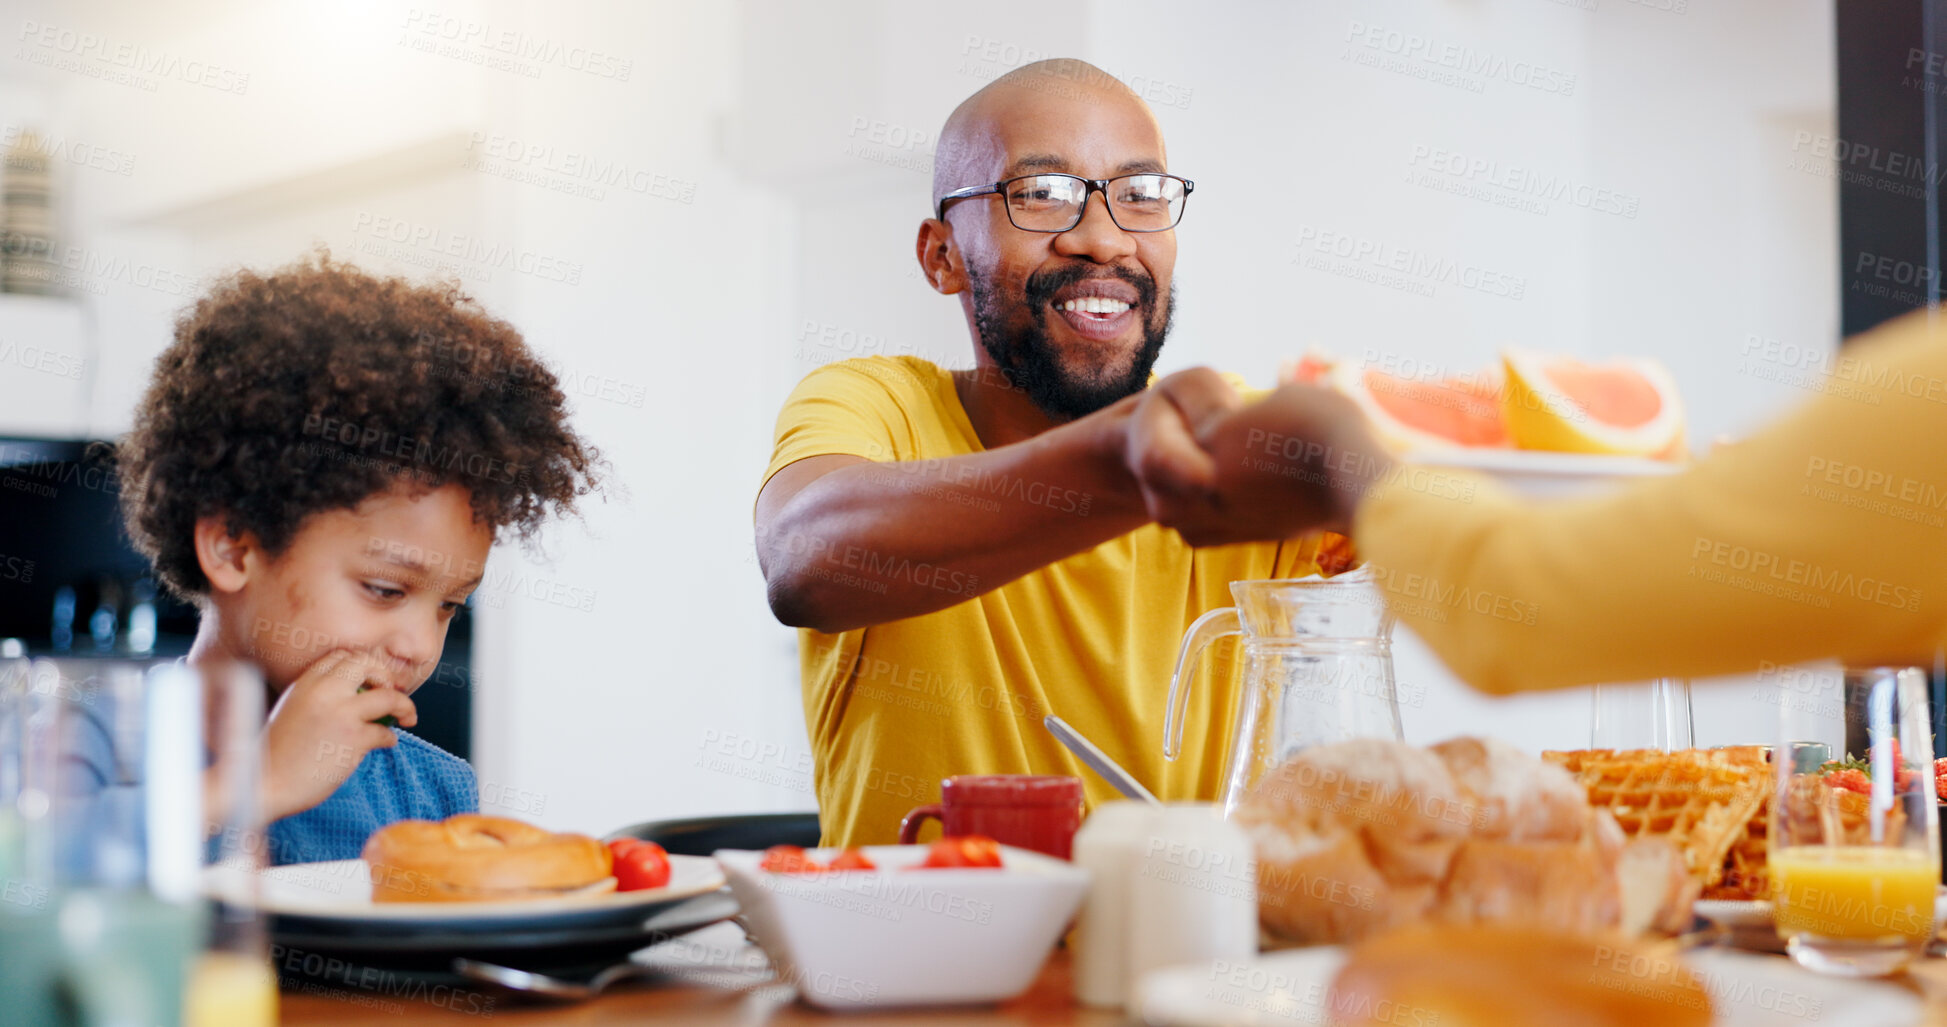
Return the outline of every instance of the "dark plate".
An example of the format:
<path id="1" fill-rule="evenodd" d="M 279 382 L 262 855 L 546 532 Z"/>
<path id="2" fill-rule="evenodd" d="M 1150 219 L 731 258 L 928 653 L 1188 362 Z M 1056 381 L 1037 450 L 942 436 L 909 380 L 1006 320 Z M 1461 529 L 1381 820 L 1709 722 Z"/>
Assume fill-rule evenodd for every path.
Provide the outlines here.
<path id="1" fill-rule="evenodd" d="M 581 926 L 552 922 L 539 928 L 530 921 L 510 921 L 501 926 L 470 920 L 462 930 L 375 930 L 370 922 L 351 927 L 341 920 L 278 914 L 267 917 L 272 942 L 283 949 L 280 967 L 296 952 L 355 962 L 361 960 L 394 968 L 444 970 L 459 956 L 528 969 L 558 968 L 609 960 L 737 915 L 739 909 L 727 889 L 640 908 L 642 915 L 629 923 Z"/>
<path id="2" fill-rule="evenodd" d="M 622 828 L 606 836 L 609 840 L 626 837 L 656 842 L 671 854 L 690 855 L 707 857 L 721 849 L 762 850 L 775 845 L 789 844 L 807 848 L 817 847 L 820 837 L 820 827 L 816 812 L 801 813 L 746 814 L 649 821 Z"/>

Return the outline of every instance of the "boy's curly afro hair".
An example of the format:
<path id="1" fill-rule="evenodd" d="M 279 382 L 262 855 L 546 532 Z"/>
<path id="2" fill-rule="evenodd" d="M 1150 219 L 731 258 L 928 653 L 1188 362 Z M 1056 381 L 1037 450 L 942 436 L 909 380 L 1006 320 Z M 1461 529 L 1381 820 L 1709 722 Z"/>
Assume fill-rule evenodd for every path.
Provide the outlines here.
<path id="1" fill-rule="evenodd" d="M 357 504 L 401 485 L 424 491 L 456 482 L 469 491 L 475 516 L 499 537 L 505 527 L 529 539 L 552 510 L 568 512 L 598 485 L 599 453 L 570 429 L 558 380 L 530 351 L 512 325 L 491 316 L 453 284 L 420 285 L 395 277 L 376 277 L 320 252 L 268 274 L 241 269 L 220 280 L 176 321 L 173 343 L 160 355 L 131 432 L 115 447 L 127 531 L 166 585 L 188 598 L 201 597 L 209 589 L 194 552 L 193 527 L 202 516 L 221 515 L 234 537 L 252 533 L 271 554 L 282 554 L 307 516 Z"/>

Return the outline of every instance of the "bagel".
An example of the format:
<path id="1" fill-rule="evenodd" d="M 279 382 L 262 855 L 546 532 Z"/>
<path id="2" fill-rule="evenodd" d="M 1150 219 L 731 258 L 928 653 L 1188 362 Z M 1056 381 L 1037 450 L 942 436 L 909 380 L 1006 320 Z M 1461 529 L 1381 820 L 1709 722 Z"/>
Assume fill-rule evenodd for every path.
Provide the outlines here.
<path id="1" fill-rule="evenodd" d="M 587 835 L 554 832 L 514 819 L 465 813 L 441 821 L 409 820 L 393 823 L 371 834 L 360 855 L 370 868 L 373 902 L 440 902 L 542 899 L 613 891 L 611 852 L 603 843 Z"/>

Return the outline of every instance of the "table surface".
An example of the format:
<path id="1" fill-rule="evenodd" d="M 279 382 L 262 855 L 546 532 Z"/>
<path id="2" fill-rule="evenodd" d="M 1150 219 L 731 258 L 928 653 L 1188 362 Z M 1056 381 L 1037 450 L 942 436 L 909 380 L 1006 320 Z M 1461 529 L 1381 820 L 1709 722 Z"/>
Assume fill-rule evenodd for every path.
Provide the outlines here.
<path id="1" fill-rule="evenodd" d="M 287 1025 L 476 1024 L 488 1013 L 493 1023 L 599 1025 L 671 1022 L 689 1025 L 814 1025 L 832 1027 L 854 1022 L 884 1027 L 911 1022 L 978 1027 L 989 1025 L 1117 1025 L 1125 1022 L 1118 1011 L 1089 1010 L 1071 1003 L 1068 951 L 1057 948 L 1028 992 L 1007 1004 L 948 1009 L 868 1012 L 853 1016 L 826 1013 L 796 1001 L 794 988 L 779 981 L 737 926 L 723 923 L 636 954 L 635 961 L 659 968 L 657 975 L 621 982 L 596 999 L 575 1004 L 541 1003 L 500 992 L 429 991 L 378 975 L 339 975 L 336 979 L 282 992 L 280 1022 Z M 364 987 L 347 987 L 350 981 L 371 982 Z"/>
<path id="2" fill-rule="evenodd" d="M 618 984 L 598 999 L 575 1004 L 545 1004 L 488 991 L 475 992 L 412 987 L 381 974 L 311 984 L 282 993 L 282 1024 L 331 1027 L 373 1024 L 477 1024 L 486 1013 L 494 1022 L 568 1024 L 595 1027 L 657 1021 L 699 1025 L 813 1025 L 835 1027 L 854 1022 L 882 1027 L 910 1022 L 974 1027 L 1080 1025 L 1106 1027 L 1126 1022 L 1119 1011 L 1080 1008 L 1071 1001 L 1070 959 L 1066 950 L 1057 948 L 1027 994 L 998 1006 L 863 1013 L 855 1016 L 826 1013 L 796 1002 L 792 987 L 778 981 L 736 926 L 724 923 L 637 954 L 636 961 L 658 968 L 655 975 Z M 1928 958 L 1892 983 L 1924 996 L 1924 1025 L 1947 1027 L 1947 958 Z"/>

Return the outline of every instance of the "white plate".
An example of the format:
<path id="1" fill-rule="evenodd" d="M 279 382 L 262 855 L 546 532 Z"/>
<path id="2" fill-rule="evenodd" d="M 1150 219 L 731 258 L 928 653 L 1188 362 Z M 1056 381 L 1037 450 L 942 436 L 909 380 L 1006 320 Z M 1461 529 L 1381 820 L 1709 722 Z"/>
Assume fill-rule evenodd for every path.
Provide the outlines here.
<path id="1" fill-rule="evenodd" d="M 1736 930 L 1771 928 L 1771 903 L 1761 900 L 1711 900 L 1699 899 L 1693 905 L 1693 913 L 1724 927 Z"/>
<path id="2" fill-rule="evenodd" d="M 277 866 L 262 870 L 254 903 L 250 893 L 250 869 L 221 864 L 206 868 L 205 891 L 238 906 L 253 906 L 271 915 L 366 922 L 448 923 L 492 918 L 499 921 L 550 920 L 565 914 L 619 912 L 707 893 L 725 885 L 723 874 L 714 859 L 671 854 L 671 881 L 663 888 L 538 900 L 486 902 L 372 902 L 369 866 L 361 859 Z"/>
<path id="3" fill-rule="evenodd" d="M 1215 963 L 1169 968 L 1147 974 L 1140 983 L 1140 1021 L 1153 1027 L 1257 1027 L 1261 1025 L 1332 1024 L 1329 986 L 1346 959 L 1342 947 L 1328 946 L 1268 953 L 1240 963 Z M 1716 1027 L 1752 1027 L 1782 1023 L 1815 1023 L 1823 1027 L 1900 1027 L 1919 1023 L 1922 1009 L 1919 997 L 1889 983 L 1820 977 L 1782 958 L 1721 950 L 1694 950 L 1683 957 L 1698 972 L 1714 1006 Z"/>
<path id="4" fill-rule="evenodd" d="M 1629 457 L 1498 449 L 1456 449 L 1420 450 L 1404 455 L 1403 462 L 1421 466 L 1458 470 L 1482 474 L 1523 495 L 1540 498 L 1580 495 L 1619 485 L 1633 479 L 1672 475 L 1683 468 L 1670 462 Z"/>
<path id="5" fill-rule="evenodd" d="M 1732 930 L 1769 929 L 1772 924 L 1771 903 L 1761 900 L 1697 900 L 1692 908 L 1695 914 Z M 1943 889 L 1936 894 L 1935 911 L 1936 925 L 1947 926 L 1947 889 Z"/>

